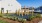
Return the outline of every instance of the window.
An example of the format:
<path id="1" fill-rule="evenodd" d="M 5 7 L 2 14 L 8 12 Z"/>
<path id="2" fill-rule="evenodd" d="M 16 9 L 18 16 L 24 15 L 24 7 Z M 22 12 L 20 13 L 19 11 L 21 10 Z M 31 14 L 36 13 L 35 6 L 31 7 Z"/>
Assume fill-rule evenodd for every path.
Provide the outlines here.
<path id="1" fill-rule="evenodd" d="M 14 6 L 12 4 L 8 4 L 8 6 Z"/>
<path id="2" fill-rule="evenodd" d="M 1 8 L 1 10 L 4 10 L 4 8 Z"/>
<path id="3" fill-rule="evenodd" d="M 10 4 L 7 5 L 10 6 Z"/>
<path id="4" fill-rule="evenodd" d="M 1 8 L 1 13 L 4 13 L 4 8 Z"/>

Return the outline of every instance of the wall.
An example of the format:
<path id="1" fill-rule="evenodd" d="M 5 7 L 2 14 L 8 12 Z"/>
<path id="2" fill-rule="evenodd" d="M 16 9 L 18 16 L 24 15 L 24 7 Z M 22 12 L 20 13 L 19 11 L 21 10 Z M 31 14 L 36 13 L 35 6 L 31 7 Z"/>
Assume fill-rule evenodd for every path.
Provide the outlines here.
<path id="1" fill-rule="evenodd" d="M 11 13 L 12 13 L 16 11 L 17 10 L 21 9 L 21 4 L 15 0 L 4 0 L 0 1 L 0 11 L 2 7 L 3 9 L 4 7 L 4 12 L 5 14 L 7 9 L 8 10 L 10 14 Z"/>

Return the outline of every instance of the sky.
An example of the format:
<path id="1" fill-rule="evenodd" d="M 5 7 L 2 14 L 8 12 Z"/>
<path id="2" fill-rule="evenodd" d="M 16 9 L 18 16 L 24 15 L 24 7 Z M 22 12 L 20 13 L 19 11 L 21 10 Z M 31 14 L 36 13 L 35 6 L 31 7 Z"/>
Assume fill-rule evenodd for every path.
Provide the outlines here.
<path id="1" fill-rule="evenodd" d="M 31 6 L 36 7 L 42 6 L 42 0 L 17 0 L 23 7 L 24 5 L 26 6 L 33 7 Z"/>

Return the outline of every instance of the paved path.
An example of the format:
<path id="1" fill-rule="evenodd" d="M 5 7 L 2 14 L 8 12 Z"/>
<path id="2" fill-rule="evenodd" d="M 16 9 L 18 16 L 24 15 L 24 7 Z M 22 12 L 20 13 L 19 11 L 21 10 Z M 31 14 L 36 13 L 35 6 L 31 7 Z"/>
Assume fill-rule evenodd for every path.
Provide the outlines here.
<path id="1" fill-rule="evenodd" d="M 42 20 L 38 22 L 38 23 L 42 23 Z M 41 16 L 42 18 L 42 13 Z"/>
<path id="2" fill-rule="evenodd" d="M 41 16 L 42 18 L 42 13 Z"/>
<path id="3" fill-rule="evenodd" d="M 38 23 L 42 23 L 42 20 L 38 22 Z"/>

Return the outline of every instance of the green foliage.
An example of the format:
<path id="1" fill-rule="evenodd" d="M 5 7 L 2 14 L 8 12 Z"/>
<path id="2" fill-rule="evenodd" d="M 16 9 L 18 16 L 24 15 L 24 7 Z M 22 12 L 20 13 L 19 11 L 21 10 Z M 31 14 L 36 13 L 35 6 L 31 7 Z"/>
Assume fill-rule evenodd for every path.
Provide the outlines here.
<path id="1" fill-rule="evenodd" d="M 32 16 L 29 17 L 29 21 L 33 19 L 34 18 L 36 17 L 32 15 Z"/>
<path id="2" fill-rule="evenodd" d="M 7 17 L 11 20 L 14 20 L 15 21 L 19 19 L 15 16 L 14 17 L 10 16 L 11 17 Z"/>
<path id="3" fill-rule="evenodd" d="M 26 23 L 26 19 L 20 18 L 18 18 L 18 21 L 24 23 Z"/>
<path id="4" fill-rule="evenodd" d="M 7 18 L 7 16 L 2 16 L 3 18 Z"/>
<path id="5" fill-rule="evenodd" d="M 35 15 L 29 16 L 29 20 L 28 18 L 29 21 L 33 19 L 34 18 L 40 18 L 41 16 L 41 14 L 36 14 L 38 15 L 33 14 Z"/>
<path id="6" fill-rule="evenodd" d="M 37 13 L 36 18 L 40 18 L 41 16 L 42 15 L 38 14 Z"/>
<path id="7" fill-rule="evenodd" d="M 16 17 L 13 18 L 14 22 L 15 21 L 19 19 Z"/>
<path id="8" fill-rule="evenodd" d="M 2 15 L 4 14 L 0 14 L 0 17 L 4 16 Z"/>
<path id="9" fill-rule="evenodd" d="M 7 16 L 8 19 L 11 19 L 11 16 Z"/>
<path id="10" fill-rule="evenodd" d="M 2 17 L 2 14 L 0 14 L 0 17 Z"/>
<path id="11" fill-rule="evenodd" d="M 22 19 L 22 23 L 26 23 L 26 19 Z"/>
<path id="12" fill-rule="evenodd" d="M 22 22 L 22 18 L 18 18 L 18 21 L 21 22 Z"/>
<path id="13" fill-rule="evenodd" d="M 9 16 L 11 14 L 6 14 Z"/>

